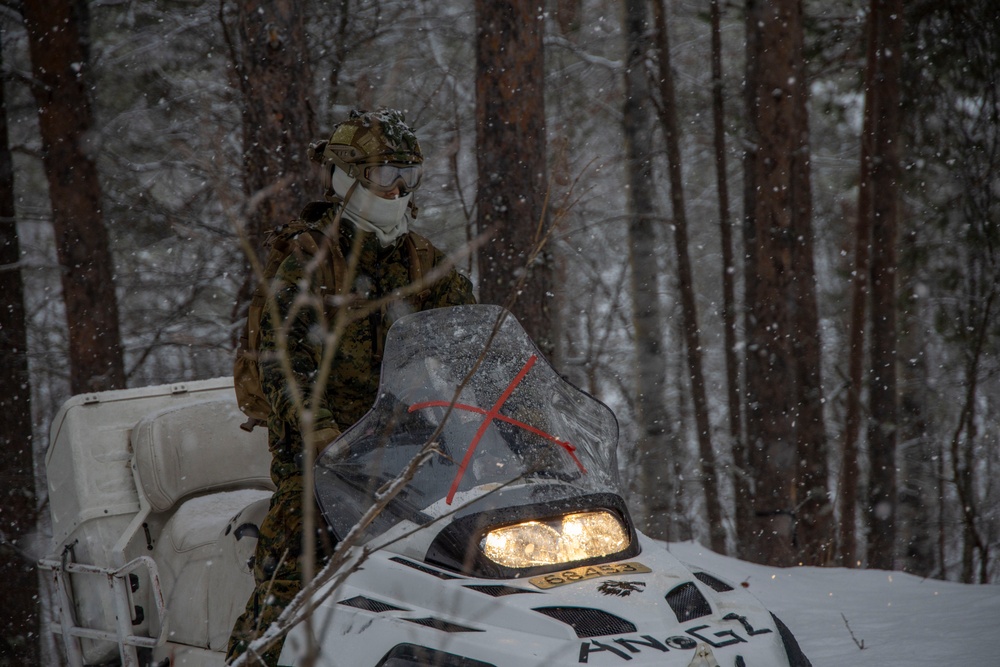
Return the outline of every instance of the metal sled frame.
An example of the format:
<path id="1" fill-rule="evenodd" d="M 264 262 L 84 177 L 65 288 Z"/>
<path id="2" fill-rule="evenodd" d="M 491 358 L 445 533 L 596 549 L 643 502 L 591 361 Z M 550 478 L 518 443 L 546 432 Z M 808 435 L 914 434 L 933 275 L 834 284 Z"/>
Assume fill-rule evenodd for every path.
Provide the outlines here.
<path id="1" fill-rule="evenodd" d="M 117 642 L 123 667 L 139 667 L 136 648 L 152 648 L 163 643 L 166 636 L 166 610 L 155 563 L 149 556 L 140 556 L 118 569 L 107 568 L 79 563 L 44 560 L 39 562 L 40 568 L 52 570 L 58 597 L 57 601 L 59 625 L 56 631 L 60 632 L 68 659 L 71 667 L 84 667 L 83 656 L 79 638 L 85 638 Z M 73 613 L 73 603 L 68 574 L 98 575 L 106 577 L 116 611 L 117 627 L 115 633 L 76 625 Z M 160 634 L 156 637 L 139 636 L 131 633 L 135 609 L 131 597 L 132 589 L 127 577 L 140 566 L 147 569 L 157 613 L 162 622 Z"/>

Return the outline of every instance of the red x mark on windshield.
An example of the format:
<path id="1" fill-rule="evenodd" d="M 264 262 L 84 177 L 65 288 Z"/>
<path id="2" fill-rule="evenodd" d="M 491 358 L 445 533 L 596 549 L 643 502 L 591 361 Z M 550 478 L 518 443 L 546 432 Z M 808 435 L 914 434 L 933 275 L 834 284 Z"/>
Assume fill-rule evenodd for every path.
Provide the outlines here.
<path id="1" fill-rule="evenodd" d="M 499 413 L 500 409 L 537 361 L 537 355 L 532 355 L 500 396 L 494 405 L 488 410 L 475 406 L 447 401 L 431 401 L 416 403 L 410 406 L 408 412 L 430 407 L 445 407 L 452 406 L 457 409 L 484 415 L 484 419 L 470 443 L 446 498 L 446 504 L 451 504 L 460 482 L 468 466 L 481 439 L 492 422 L 498 420 L 514 425 L 543 438 L 563 448 L 572 458 L 581 471 L 586 475 L 586 470 L 574 453 L 576 448 L 569 443 L 537 428 Z"/>

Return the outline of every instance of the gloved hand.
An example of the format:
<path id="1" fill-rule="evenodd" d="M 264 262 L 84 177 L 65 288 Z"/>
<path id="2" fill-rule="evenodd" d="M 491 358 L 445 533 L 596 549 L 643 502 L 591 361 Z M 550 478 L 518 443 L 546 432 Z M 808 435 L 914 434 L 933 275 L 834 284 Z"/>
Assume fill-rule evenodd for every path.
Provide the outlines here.
<path id="1" fill-rule="evenodd" d="M 307 444 L 312 447 L 315 460 L 332 441 L 340 435 L 339 429 L 332 427 L 325 427 L 313 431 L 307 439 Z"/>

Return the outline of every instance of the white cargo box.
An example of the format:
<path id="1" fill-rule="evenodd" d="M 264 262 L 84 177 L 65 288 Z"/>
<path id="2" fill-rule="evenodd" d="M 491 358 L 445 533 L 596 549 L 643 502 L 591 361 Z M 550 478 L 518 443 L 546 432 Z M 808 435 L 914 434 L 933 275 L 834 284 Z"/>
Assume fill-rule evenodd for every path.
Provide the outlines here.
<path id="1" fill-rule="evenodd" d="M 128 623 L 121 626 L 119 602 L 109 597 L 108 578 L 67 568 L 67 562 L 111 572 L 138 559 L 158 558 L 156 547 L 166 522 L 187 499 L 230 490 L 257 490 L 254 498 L 266 498 L 273 487 L 269 474 L 270 457 L 264 428 L 248 433 L 239 427 L 246 418 L 238 411 L 231 377 L 82 395 L 68 399 L 54 418 L 46 462 L 54 547 L 46 565 L 71 581 L 63 605 L 72 608 L 61 612 L 63 628 L 92 628 L 97 634 L 80 633 L 84 662 L 101 661 L 118 652 L 119 644 L 92 640 L 102 632 L 121 635 L 125 626 L 134 637 L 160 631 L 161 621 L 151 613 L 157 607 L 148 567 L 129 568 Z M 223 503 L 209 503 L 219 510 L 200 519 L 200 523 L 223 524 L 234 510 Z"/>

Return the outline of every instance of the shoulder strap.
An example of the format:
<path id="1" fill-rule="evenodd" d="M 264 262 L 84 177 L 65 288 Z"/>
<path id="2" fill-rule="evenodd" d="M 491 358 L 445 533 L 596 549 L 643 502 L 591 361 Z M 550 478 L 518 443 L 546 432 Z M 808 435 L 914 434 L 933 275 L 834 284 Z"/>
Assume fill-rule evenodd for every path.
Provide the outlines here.
<path id="1" fill-rule="evenodd" d="M 325 226 L 317 224 L 331 208 L 337 205 L 327 202 L 313 202 L 304 209 L 300 218 L 275 228 L 268 237 L 268 241 L 278 252 L 282 258 L 295 251 L 300 252 L 306 259 L 318 256 L 322 251 L 327 254 L 330 261 L 324 262 L 317 267 L 318 272 L 317 282 L 327 290 L 337 294 L 344 294 L 350 291 L 349 285 L 341 284 L 347 274 L 347 263 L 338 239 L 335 234 L 328 234 Z"/>
<path id="2" fill-rule="evenodd" d="M 331 272 L 327 275 L 321 276 L 321 284 L 336 295 L 344 295 L 350 293 L 350 287 L 347 283 L 347 277 L 348 273 L 347 264 L 339 239 L 316 230 L 311 230 L 308 235 L 311 239 L 314 254 L 318 253 L 321 247 L 326 247 L 329 261 L 324 263 L 325 268 Z"/>
<path id="3" fill-rule="evenodd" d="M 431 293 L 430 285 L 423 285 L 424 276 L 434 268 L 434 248 L 428 239 L 415 232 L 410 232 L 404 237 L 408 255 L 411 284 L 422 285 L 421 290 L 410 298 L 415 310 L 419 311 Z"/>

